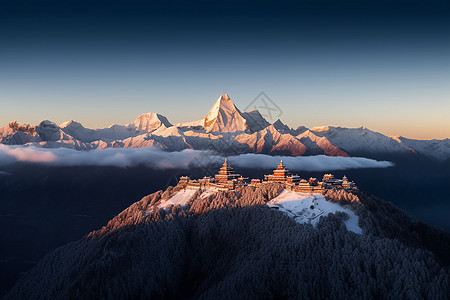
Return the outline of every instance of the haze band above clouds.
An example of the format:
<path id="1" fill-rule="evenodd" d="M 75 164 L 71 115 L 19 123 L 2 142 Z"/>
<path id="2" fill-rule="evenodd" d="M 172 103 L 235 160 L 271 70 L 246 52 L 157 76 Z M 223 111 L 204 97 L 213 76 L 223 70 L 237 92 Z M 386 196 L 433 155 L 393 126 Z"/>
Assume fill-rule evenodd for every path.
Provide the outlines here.
<path id="1" fill-rule="evenodd" d="M 18 162 L 39 163 L 56 166 L 103 166 L 130 167 L 140 165 L 145 165 L 154 169 L 187 169 L 193 167 L 203 167 L 209 164 L 223 164 L 224 157 L 212 153 L 208 151 L 190 150 L 184 150 L 180 152 L 166 152 L 152 148 L 109 148 L 100 150 L 80 151 L 64 148 L 43 148 L 0 145 L 0 167 Z M 361 168 L 383 168 L 393 166 L 393 163 L 386 161 L 379 161 L 358 157 L 334 157 L 321 155 L 315 156 L 290 157 L 284 156 L 273 156 L 262 154 L 241 154 L 241 155 L 229 157 L 229 161 L 234 167 L 249 168 L 259 168 L 270 169 L 275 167 L 281 159 L 292 170 L 315 171 L 325 171 Z"/>

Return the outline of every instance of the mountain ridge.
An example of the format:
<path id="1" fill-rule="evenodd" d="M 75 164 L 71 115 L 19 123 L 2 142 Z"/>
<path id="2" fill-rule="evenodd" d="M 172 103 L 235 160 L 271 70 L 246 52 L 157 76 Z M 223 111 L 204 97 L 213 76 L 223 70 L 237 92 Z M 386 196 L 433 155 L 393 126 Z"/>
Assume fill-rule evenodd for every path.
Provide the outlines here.
<path id="1" fill-rule="evenodd" d="M 363 126 L 358 128 L 348 128 L 337 126 L 328 126 L 309 128 L 301 126 L 294 130 L 279 119 L 271 125 L 256 108 L 250 111 L 240 111 L 227 94 L 223 94 L 216 101 L 203 120 L 172 124 L 165 116 L 152 112 L 139 115 L 135 121 L 122 125 L 114 124 L 107 128 L 91 129 L 84 127 L 81 123 L 71 120 L 58 125 L 47 120 L 34 127 L 28 125 L 20 126 L 15 122 L 11 122 L 9 126 L 0 129 L 0 143 L 10 145 L 19 145 L 43 147 L 66 147 L 78 150 L 89 150 L 116 147 L 134 148 L 139 147 L 154 147 L 167 151 L 177 151 L 185 149 L 212 150 L 225 155 L 247 153 L 282 154 L 291 156 L 324 154 L 331 156 L 356 156 L 377 157 L 385 155 L 421 155 L 432 159 L 445 160 L 450 159 L 450 140 L 420 140 L 410 139 L 399 136 L 390 137 L 371 130 Z M 26 130 L 22 128 L 35 128 L 35 130 Z"/>

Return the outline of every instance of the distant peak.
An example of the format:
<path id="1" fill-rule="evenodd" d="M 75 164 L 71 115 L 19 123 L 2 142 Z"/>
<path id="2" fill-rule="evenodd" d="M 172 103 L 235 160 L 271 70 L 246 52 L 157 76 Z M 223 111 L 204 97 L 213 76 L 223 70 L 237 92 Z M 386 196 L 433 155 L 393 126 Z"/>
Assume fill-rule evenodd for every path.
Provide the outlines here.
<path id="1" fill-rule="evenodd" d="M 163 126 L 167 127 L 167 128 L 172 126 L 172 125 L 168 120 L 167 118 L 161 115 L 156 113 L 151 112 L 149 113 L 145 113 L 140 115 L 133 123 L 136 129 L 140 131 L 145 131 L 149 132 L 155 130 L 160 127 Z"/>
<path id="2" fill-rule="evenodd" d="M 225 110 L 229 112 L 233 112 L 238 110 L 228 95 L 229 94 L 222 94 L 215 103 L 208 114 L 206 118 L 208 119 L 212 119 L 216 117 L 220 110 Z"/>
<path id="3" fill-rule="evenodd" d="M 278 119 L 273 123 L 274 125 L 276 124 L 279 125 L 277 124 L 281 125 L 285 125 L 284 124 L 280 119 Z"/>
<path id="4" fill-rule="evenodd" d="M 273 124 L 274 127 L 278 130 L 282 132 L 286 132 L 286 133 L 291 131 L 291 128 L 285 124 L 279 119 L 277 119 Z"/>
<path id="5" fill-rule="evenodd" d="M 59 126 L 60 128 L 64 128 L 69 126 L 76 127 L 74 126 L 83 127 L 81 123 L 78 122 L 73 120 L 70 120 L 60 124 Z"/>
<path id="6" fill-rule="evenodd" d="M 44 120 L 42 121 L 38 124 L 38 126 L 43 127 L 55 127 L 55 128 L 59 126 L 55 123 L 49 120 Z"/>
<path id="7" fill-rule="evenodd" d="M 212 110 L 219 110 L 220 108 L 224 108 L 230 110 L 235 110 L 237 109 L 228 94 L 222 94 L 217 100 L 214 105 L 213 104 Z"/>
<path id="8" fill-rule="evenodd" d="M 231 100 L 228 94 L 222 94 L 220 98 L 222 100 L 226 100 L 227 101 Z"/>
<path id="9" fill-rule="evenodd" d="M 65 127 L 73 123 L 74 121 L 73 120 L 69 120 L 69 121 L 64 122 L 60 124 L 60 127 Z"/>
<path id="10" fill-rule="evenodd" d="M 248 129 L 246 122 L 242 115 L 240 111 L 234 104 L 228 95 L 229 94 L 222 94 L 215 103 L 206 116 L 204 120 L 204 128 L 208 131 L 230 132 L 239 131 L 244 131 Z"/>
<path id="11" fill-rule="evenodd" d="M 158 114 L 156 113 L 151 112 L 147 113 L 144 113 L 140 115 L 135 119 L 137 120 L 153 119 L 157 119 L 158 118 Z"/>

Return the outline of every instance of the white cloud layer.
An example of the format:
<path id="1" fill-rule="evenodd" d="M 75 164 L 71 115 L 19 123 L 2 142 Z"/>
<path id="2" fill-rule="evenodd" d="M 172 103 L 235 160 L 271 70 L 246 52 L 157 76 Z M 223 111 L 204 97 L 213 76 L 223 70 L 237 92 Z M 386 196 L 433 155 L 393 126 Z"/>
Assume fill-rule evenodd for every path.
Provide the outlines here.
<path id="1" fill-rule="evenodd" d="M 261 154 L 243 154 L 238 156 L 229 158 L 229 162 L 237 167 L 248 168 L 262 168 L 269 169 L 273 168 L 279 164 L 280 160 L 291 170 L 306 171 L 323 171 L 340 170 L 362 168 L 383 168 L 393 166 L 394 164 L 388 161 L 379 161 L 371 159 L 359 157 L 337 157 L 321 155 L 311 156 L 290 157 L 288 156 L 273 156 Z"/>
<path id="2" fill-rule="evenodd" d="M 179 152 L 166 152 L 150 148 L 117 148 L 110 148 L 101 150 L 81 151 L 63 148 L 49 149 L 32 147 L 0 145 L 0 167 L 17 162 L 41 163 L 58 166 L 103 166 L 130 167 L 143 164 L 154 169 L 187 169 L 191 167 L 201 167 L 211 164 L 223 163 L 223 157 L 204 151 L 192 150 L 186 150 Z M 292 170 L 315 171 L 323 171 L 340 170 L 356 168 L 382 168 L 392 166 L 391 162 L 355 157 L 331 157 L 322 155 L 297 157 L 274 156 L 259 154 L 243 154 L 237 156 L 229 157 L 229 162 L 236 167 L 247 168 L 265 168 L 270 169 L 275 167 L 281 159 Z"/>

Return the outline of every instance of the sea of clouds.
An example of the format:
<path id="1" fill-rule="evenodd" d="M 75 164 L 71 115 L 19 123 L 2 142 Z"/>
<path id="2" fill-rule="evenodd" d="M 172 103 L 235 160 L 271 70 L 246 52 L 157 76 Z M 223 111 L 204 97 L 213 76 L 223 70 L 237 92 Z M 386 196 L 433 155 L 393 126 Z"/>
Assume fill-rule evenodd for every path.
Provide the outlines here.
<path id="1" fill-rule="evenodd" d="M 64 148 L 44 148 L 0 145 L 0 167 L 18 162 L 31 163 L 36 163 L 57 166 L 102 166 L 131 167 L 139 165 L 145 165 L 154 169 L 188 169 L 192 167 L 203 167 L 209 164 L 223 163 L 224 157 L 207 151 L 191 150 L 186 150 L 178 152 L 167 152 L 151 148 L 109 148 L 100 150 L 80 151 Z M 393 166 L 393 162 L 381 161 L 358 157 L 334 157 L 321 155 L 313 156 L 290 157 L 286 156 L 273 156 L 261 154 L 242 154 L 235 156 L 228 157 L 228 161 L 235 167 L 248 168 L 263 168 L 270 169 L 277 165 L 281 159 L 290 170 L 321 171 L 341 170 L 359 168 L 383 168 Z"/>

